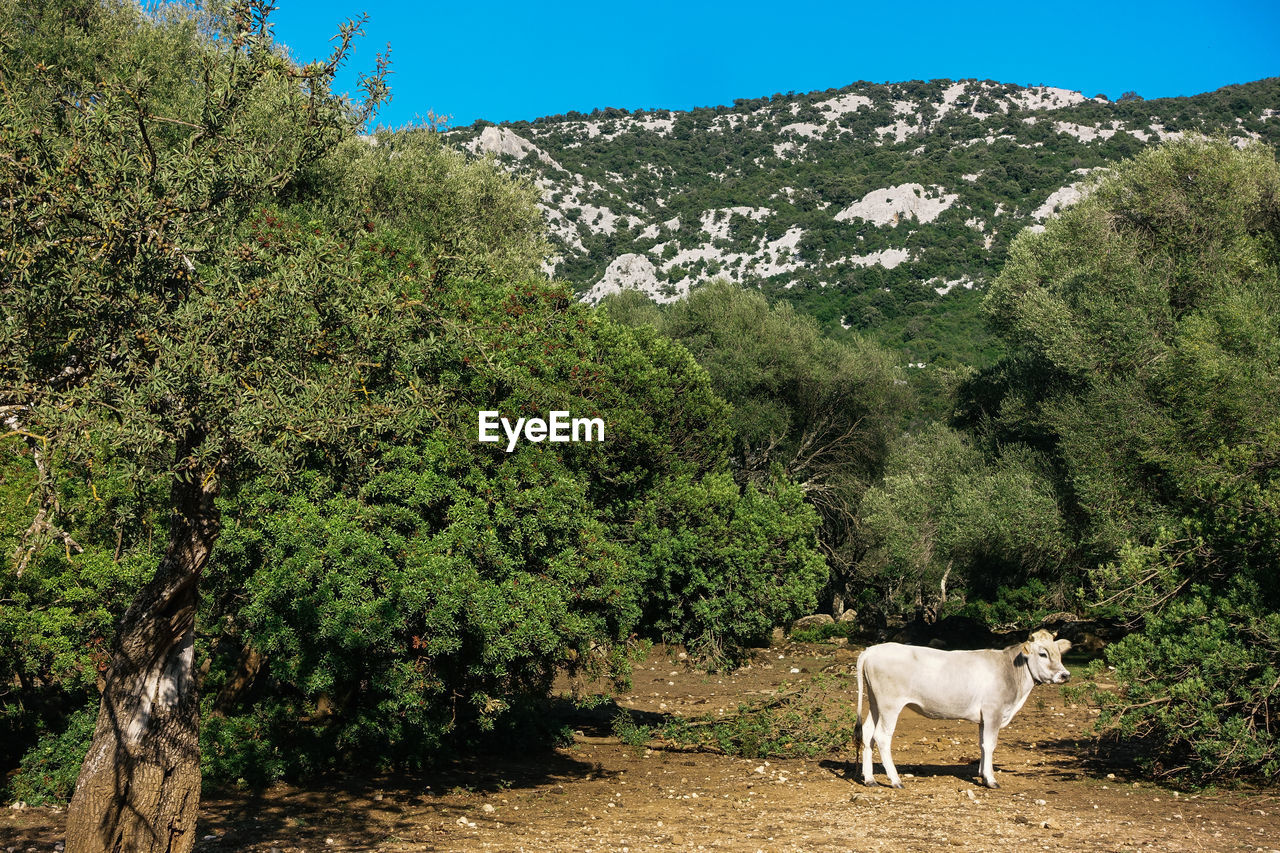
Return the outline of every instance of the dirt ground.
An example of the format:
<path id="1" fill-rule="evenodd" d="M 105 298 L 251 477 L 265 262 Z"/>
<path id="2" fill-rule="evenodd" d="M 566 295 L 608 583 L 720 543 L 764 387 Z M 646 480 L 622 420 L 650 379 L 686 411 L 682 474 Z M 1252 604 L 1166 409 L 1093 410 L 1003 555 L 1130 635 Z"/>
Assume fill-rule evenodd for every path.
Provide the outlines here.
<path id="1" fill-rule="evenodd" d="M 611 736 L 606 714 L 580 721 L 574 745 L 551 753 L 518 754 L 448 767 L 426 778 L 342 782 L 326 788 L 277 787 L 258 795 L 205 798 L 196 851 L 274 853 L 333 851 L 608 851 L 686 850 L 747 851 L 1000 851 L 1280 851 L 1280 790 L 1185 794 L 1131 777 L 1125 767 L 1093 754 L 1083 733 L 1092 718 L 1090 709 L 1067 703 L 1059 687 L 1040 686 L 1002 735 L 995 755 L 999 790 L 988 790 L 977 783 L 977 726 L 902 714 L 895 740 L 895 755 L 905 788 L 862 787 L 853 744 L 847 751 L 809 760 L 752 760 L 673 748 L 633 748 Z M 641 715 L 705 716 L 793 688 L 820 672 L 849 671 L 857 651 L 828 643 L 761 650 L 751 665 L 728 675 L 709 675 L 688 667 L 675 650 L 657 649 L 635 673 L 633 690 L 617 702 Z M 0 852 L 59 850 L 64 814 L 56 809 L 8 808 L 0 818 Z"/>

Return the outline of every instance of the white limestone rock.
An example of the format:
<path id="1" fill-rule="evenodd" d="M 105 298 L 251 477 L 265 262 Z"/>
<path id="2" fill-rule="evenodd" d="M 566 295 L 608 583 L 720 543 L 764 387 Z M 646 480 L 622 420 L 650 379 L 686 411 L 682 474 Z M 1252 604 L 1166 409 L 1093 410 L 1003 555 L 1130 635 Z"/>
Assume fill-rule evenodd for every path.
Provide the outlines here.
<path id="1" fill-rule="evenodd" d="M 835 215 L 836 221 L 847 221 L 856 218 L 878 225 L 897 225 L 903 218 L 913 218 L 922 223 L 931 222 L 958 200 L 959 195 L 947 193 L 942 187 L 936 185 L 927 189 L 919 184 L 910 183 L 873 191 Z"/>
<path id="2" fill-rule="evenodd" d="M 555 169 L 562 170 L 561 166 L 537 146 L 505 127 L 487 126 L 476 139 L 464 146 L 474 154 L 491 153 L 497 155 L 507 155 L 519 160 L 532 156 Z"/>
<path id="3" fill-rule="evenodd" d="M 1021 109 L 1030 110 L 1046 110 L 1059 109 L 1082 103 L 1088 99 L 1080 92 L 1054 87 L 1031 87 L 1009 96 L 1009 100 Z"/>
<path id="4" fill-rule="evenodd" d="M 892 269 L 911 259 L 909 250 L 902 248 L 891 248 L 861 256 L 851 256 L 843 259 L 848 263 L 861 267 L 866 267 L 878 265 L 886 269 Z"/>
<path id="5" fill-rule="evenodd" d="M 687 295 L 689 283 L 684 281 L 675 286 L 675 293 L 666 293 L 672 286 L 659 281 L 656 268 L 649 259 L 640 254 L 628 253 L 615 258 L 608 266 L 602 278 L 582 297 L 582 301 L 594 305 L 607 296 L 627 290 L 638 290 L 655 302 L 664 303 L 675 301 Z"/>

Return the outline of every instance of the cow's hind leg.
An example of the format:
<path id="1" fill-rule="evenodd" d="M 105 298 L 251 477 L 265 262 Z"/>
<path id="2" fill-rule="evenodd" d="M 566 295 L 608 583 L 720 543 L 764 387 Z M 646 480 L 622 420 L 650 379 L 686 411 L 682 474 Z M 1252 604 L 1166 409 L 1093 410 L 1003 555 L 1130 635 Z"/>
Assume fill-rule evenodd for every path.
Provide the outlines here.
<path id="1" fill-rule="evenodd" d="M 1000 787 L 994 778 L 993 755 L 997 741 L 999 729 L 999 725 L 996 720 L 984 713 L 980 719 L 979 728 L 979 736 L 981 751 L 980 771 L 984 784 L 989 788 L 994 789 Z"/>
<path id="2" fill-rule="evenodd" d="M 873 695 L 868 694 L 868 713 L 866 718 L 862 723 L 862 772 L 864 785 L 871 786 L 877 786 L 873 773 L 872 740 L 876 729 L 878 718 L 878 706 Z"/>
<path id="3" fill-rule="evenodd" d="M 894 707 L 881 707 L 875 733 L 875 740 L 883 767 L 891 785 L 895 788 L 903 787 L 894 763 L 892 755 L 892 739 L 897 720 L 902 709 L 901 705 Z"/>

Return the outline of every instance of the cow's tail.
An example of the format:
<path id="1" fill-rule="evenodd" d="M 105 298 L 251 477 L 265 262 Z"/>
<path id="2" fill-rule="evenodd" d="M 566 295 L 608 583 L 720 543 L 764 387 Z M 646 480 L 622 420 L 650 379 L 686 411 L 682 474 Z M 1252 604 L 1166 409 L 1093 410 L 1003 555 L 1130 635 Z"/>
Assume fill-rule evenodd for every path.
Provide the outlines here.
<path id="1" fill-rule="evenodd" d="M 862 712 L 864 685 L 864 665 L 865 649 L 859 655 L 856 664 L 857 706 L 857 720 L 854 731 L 859 757 L 862 746 L 862 729 L 863 725 Z"/>

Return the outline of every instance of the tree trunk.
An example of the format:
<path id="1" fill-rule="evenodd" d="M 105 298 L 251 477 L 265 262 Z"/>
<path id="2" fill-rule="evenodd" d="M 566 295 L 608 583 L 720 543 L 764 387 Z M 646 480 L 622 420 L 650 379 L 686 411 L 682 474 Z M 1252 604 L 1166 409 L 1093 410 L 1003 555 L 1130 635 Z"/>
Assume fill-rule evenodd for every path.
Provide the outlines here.
<path id="1" fill-rule="evenodd" d="M 193 848 L 201 784 L 198 744 L 199 711 L 193 665 L 195 615 L 199 577 L 217 538 L 216 485 L 177 481 L 171 490 L 173 517 L 168 547 L 154 578 L 143 588 L 124 616 L 114 647 L 92 742 L 81 770 L 68 812 L 66 853 L 185 853 Z"/>

